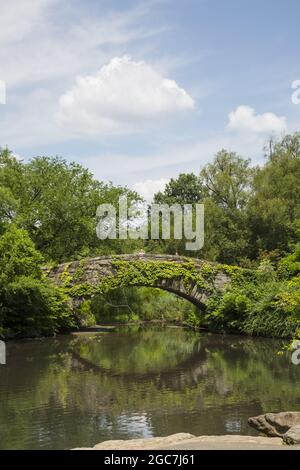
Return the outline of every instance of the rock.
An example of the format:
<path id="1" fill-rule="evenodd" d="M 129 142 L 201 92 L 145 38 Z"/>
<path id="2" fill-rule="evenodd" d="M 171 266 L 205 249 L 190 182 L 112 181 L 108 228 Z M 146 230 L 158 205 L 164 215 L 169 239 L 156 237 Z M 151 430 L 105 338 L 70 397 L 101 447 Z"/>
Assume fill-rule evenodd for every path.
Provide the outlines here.
<path id="1" fill-rule="evenodd" d="M 149 449 L 156 449 L 161 448 L 164 446 L 171 446 L 177 444 L 177 445 L 182 441 L 186 441 L 195 437 L 194 435 L 187 433 L 178 433 L 163 437 L 147 438 L 145 439 L 141 438 L 126 440 L 111 440 L 105 441 L 95 445 L 91 450 L 126 450 Z M 77 448 L 72 450 L 78 450 Z"/>
<path id="2" fill-rule="evenodd" d="M 175 443 L 171 446 L 165 446 L 158 448 L 162 450 L 283 450 L 290 449 L 290 447 L 284 446 L 281 438 L 273 438 L 271 439 L 267 437 L 257 436 L 229 435 L 221 435 L 213 436 L 214 435 L 205 436 L 205 435 L 192 438 L 186 441 L 182 441 L 177 444 Z M 294 446 L 293 450 L 299 449 L 299 446 Z"/>
<path id="3" fill-rule="evenodd" d="M 283 436 L 283 440 L 285 444 L 291 445 L 300 444 L 300 425 L 294 425 L 296 426 L 292 426 Z"/>
<path id="4" fill-rule="evenodd" d="M 289 450 L 290 448 L 284 445 L 281 438 L 277 438 L 269 439 L 268 437 L 254 436 L 229 435 L 217 436 L 200 436 L 196 437 L 190 434 L 183 433 L 179 433 L 165 437 L 147 438 L 143 439 L 115 440 L 105 441 L 96 445 L 92 448 L 77 448 L 72 450 L 162 450 Z M 292 450 L 298 450 L 300 446 L 293 446 Z"/>
<path id="5" fill-rule="evenodd" d="M 300 412 L 282 412 L 280 413 L 269 413 L 249 418 L 248 420 L 248 424 L 260 432 L 265 434 L 270 437 L 283 437 L 292 426 L 300 425 Z"/>

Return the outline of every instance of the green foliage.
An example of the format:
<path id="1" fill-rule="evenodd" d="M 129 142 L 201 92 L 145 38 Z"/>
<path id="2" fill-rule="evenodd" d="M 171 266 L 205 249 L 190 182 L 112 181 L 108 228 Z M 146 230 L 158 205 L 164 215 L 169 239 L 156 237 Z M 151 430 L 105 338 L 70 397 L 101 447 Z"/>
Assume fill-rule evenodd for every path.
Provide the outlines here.
<path id="1" fill-rule="evenodd" d="M 92 301 L 92 310 L 99 323 L 121 323 L 147 321 L 156 321 L 180 324 L 187 323 L 197 327 L 199 315 L 199 311 L 189 302 L 171 293 L 157 289 L 140 287 L 141 288 L 130 287 L 128 288 L 119 288 L 104 294 L 99 294 L 94 297 Z"/>
<path id="2" fill-rule="evenodd" d="M 246 218 L 246 209 L 251 193 L 251 185 L 254 171 L 250 166 L 250 161 L 243 159 L 234 153 L 223 150 L 216 155 L 213 162 L 205 166 L 200 173 L 200 177 L 204 191 L 205 218 L 206 228 L 206 240 L 203 252 L 204 257 L 228 264 L 241 263 L 243 259 L 247 257 L 248 250 L 249 236 Z"/>
<path id="3" fill-rule="evenodd" d="M 214 260 L 224 263 L 236 263 L 247 257 L 249 238 L 247 223 L 246 207 L 249 201 L 254 170 L 250 166 L 249 160 L 245 160 L 233 153 L 222 150 L 216 156 L 213 163 L 208 164 L 202 169 L 199 178 L 192 174 L 181 174 L 176 181 L 172 179 L 163 192 L 155 195 L 155 202 L 170 204 L 177 203 L 182 205 L 188 203 L 203 203 L 205 208 L 205 244 L 201 252 L 190 252 L 189 256 L 203 257 L 207 259 Z M 166 241 L 161 240 L 155 244 L 163 248 L 167 252 L 185 254 L 185 241 L 171 240 Z M 150 245 L 152 250 L 154 245 L 151 241 Z"/>
<path id="4" fill-rule="evenodd" d="M 121 261 L 115 261 L 114 264 L 117 269 L 117 275 L 104 279 L 102 284 L 105 291 L 111 289 L 111 284 L 122 285 L 126 285 L 147 286 L 152 287 L 158 284 L 163 280 L 172 280 L 177 279 L 183 281 L 187 286 L 193 280 L 199 288 L 208 289 L 210 288 L 201 274 L 198 273 L 195 268 L 194 263 L 189 261 L 182 263 L 177 263 L 165 261 L 150 261 L 146 262 L 142 261 L 135 261 L 131 262 Z"/>
<path id="5" fill-rule="evenodd" d="M 289 281 L 276 278 L 273 272 L 261 270 L 251 279 L 245 279 L 239 284 L 232 284 L 224 293 L 218 292 L 210 299 L 208 309 L 205 316 L 204 323 L 210 328 L 214 330 L 232 330 L 251 335 L 282 337 L 295 337 L 300 326 L 300 278 L 296 277 Z"/>
<path id="6" fill-rule="evenodd" d="M 96 319 L 92 312 L 91 301 L 92 300 L 84 300 L 76 310 L 76 315 L 77 323 L 81 326 L 83 326 L 88 327 L 96 324 Z"/>
<path id="7" fill-rule="evenodd" d="M 19 226 L 27 230 L 36 247 L 44 256 L 48 260 L 64 261 L 70 259 L 78 259 L 96 254 L 101 254 L 129 252 L 142 244 L 138 241 L 105 240 L 101 242 L 97 237 L 95 229 L 97 224 L 96 213 L 98 205 L 108 202 L 117 205 L 120 196 L 126 194 L 129 201 L 140 199 L 136 193 L 125 188 L 118 187 L 95 180 L 90 172 L 79 164 L 67 162 L 59 158 L 39 157 L 33 159 L 28 163 L 19 162 L 7 151 L 0 151 L 0 231 L 2 225 L 12 220 Z"/>
<path id="8" fill-rule="evenodd" d="M 216 156 L 213 162 L 206 165 L 200 173 L 200 178 L 205 191 L 206 195 L 210 197 L 220 206 L 230 210 L 242 209 L 246 206 L 250 196 L 250 189 L 254 170 L 250 168 L 250 160 L 241 158 L 235 153 L 221 150 Z"/>
<path id="9" fill-rule="evenodd" d="M 0 279 L 11 279 L 15 276 L 23 275 L 34 276 L 38 276 L 41 274 L 40 265 L 43 259 L 40 253 L 35 248 L 33 243 L 29 237 L 26 231 L 18 228 L 12 223 L 0 238 Z"/>
<path id="10" fill-rule="evenodd" d="M 67 303 L 67 298 L 62 291 L 43 278 L 41 264 L 43 259 L 41 255 L 35 248 L 33 243 L 25 230 L 17 228 L 14 224 L 9 224 L 6 231 L 0 237 L 0 327 L 3 336 L 36 336 L 42 334 L 53 334 L 74 324 Z"/>
<path id="11" fill-rule="evenodd" d="M 185 319 L 184 319 L 186 324 L 191 327 L 198 328 L 201 324 L 201 312 L 200 312 L 195 308 L 189 310 Z"/>
<path id="12" fill-rule="evenodd" d="M 186 174 L 180 174 L 176 180 L 172 178 L 166 186 L 163 193 L 161 192 L 157 193 L 154 198 L 154 202 L 158 204 L 178 204 L 182 205 L 187 204 L 193 204 L 201 201 L 202 197 L 202 185 L 200 180 L 197 176 L 192 173 Z"/>
<path id="13" fill-rule="evenodd" d="M 7 336 L 28 336 L 51 335 L 75 325 L 74 321 L 71 316 L 65 297 L 62 291 L 48 283 L 42 280 L 29 277 L 20 276 L 6 286 L 4 298 L 4 302 L 2 324 Z"/>
<path id="14" fill-rule="evenodd" d="M 182 204 L 189 201 L 204 203 L 205 209 L 205 243 L 202 250 L 188 255 L 231 264 L 237 264 L 249 267 L 256 264 L 263 251 L 265 256 L 275 252 L 281 257 L 290 251 L 292 246 L 299 241 L 300 213 L 300 132 L 286 137 L 275 143 L 271 142 L 265 165 L 259 168 L 251 167 L 249 160 L 240 157 L 234 153 L 223 150 L 216 155 L 214 161 L 204 166 L 200 173 L 199 178 L 191 174 L 181 174 L 177 180 L 172 180 L 163 193 L 159 193 L 154 197 L 157 202 L 171 203 L 176 202 Z M 184 243 L 173 239 L 168 241 L 151 242 L 147 245 L 151 251 L 158 249 L 163 252 L 184 254 Z"/>
<path id="15" fill-rule="evenodd" d="M 256 294 L 255 302 L 252 301 L 251 307 L 247 313 L 247 315 L 241 326 L 242 331 L 250 335 L 273 336 L 290 338 L 295 336 L 300 324 L 300 300 L 299 289 L 291 289 L 287 284 L 277 282 L 263 285 Z"/>
<path id="16" fill-rule="evenodd" d="M 298 244 L 295 249 L 295 251 L 291 254 L 285 257 L 279 262 L 278 271 L 281 276 L 284 277 L 288 278 L 293 276 L 300 275 L 300 244 Z"/>
<path id="17" fill-rule="evenodd" d="M 253 184 L 253 196 L 249 204 L 248 210 L 249 216 L 249 226 L 251 230 L 252 246 L 252 256 L 257 256 L 259 249 L 270 251 L 277 249 L 283 254 L 289 250 L 289 244 L 295 242 L 297 238 L 297 230 L 300 218 L 300 132 L 296 134 L 284 137 L 281 141 L 271 145 L 266 164 L 261 168 L 257 170 Z"/>
<path id="18" fill-rule="evenodd" d="M 228 290 L 224 295 L 214 295 L 209 302 L 209 306 L 204 318 L 203 323 L 209 326 L 213 330 L 219 330 L 223 331 L 228 330 L 238 330 L 248 309 L 249 305 L 249 301 L 246 295 L 242 294 L 238 288 Z"/>
<path id="19" fill-rule="evenodd" d="M 4 232 L 8 224 L 10 223 L 13 218 L 13 216 L 17 209 L 17 202 L 14 197 L 10 189 L 3 187 L 0 186 L 0 234 Z"/>

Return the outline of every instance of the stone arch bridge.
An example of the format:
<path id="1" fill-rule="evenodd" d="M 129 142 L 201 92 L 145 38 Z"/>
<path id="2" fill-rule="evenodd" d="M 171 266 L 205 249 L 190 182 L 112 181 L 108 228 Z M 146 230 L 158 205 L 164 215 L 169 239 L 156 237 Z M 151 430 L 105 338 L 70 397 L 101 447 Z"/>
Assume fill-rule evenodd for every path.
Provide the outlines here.
<path id="1" fill-rule="evenodd" d="M 141 255 L 131 254 L 130 255 L 104 256 L 66 263 L 53 267 L 44 268 L 46 275 L 56 284 L 65 287 L 76 307 L 83 300 L 91 297 L 97 293 L 103 293 L 116 288 L 134 286 L 159 288 L 173 293 L 192 302 L 201 310 L 205 310 L 209 297 L 217 290 L 222 289 L 231 282 L 232 274 L 231 267 L 193 258 L 188 258 L 179 256 L 146 254 Z"/>

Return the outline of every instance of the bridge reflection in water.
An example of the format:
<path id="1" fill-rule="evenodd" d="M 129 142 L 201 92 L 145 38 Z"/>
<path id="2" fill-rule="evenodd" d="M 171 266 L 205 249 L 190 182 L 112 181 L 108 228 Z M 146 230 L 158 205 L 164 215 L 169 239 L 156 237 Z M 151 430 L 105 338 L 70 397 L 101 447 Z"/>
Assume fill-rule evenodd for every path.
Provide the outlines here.
<path id="1" fill-rule="evenodd" d="M 177 432 L 187 432 L 198 435 L 235 433 L 247 434 L 256 433 L 247 424 L 247 418 L 270 410 L 295 409 L 299 406 L 299 391 L 300 369 L 291 364 L 289 354 L 281 356 L 276 354 L 285 342 L 276 340 L 246 338 L 198 333 L 180 328 L 152 328 L 135 327 L 122 329 L 112 332 L 63 336 L 36 341 L 12 342 L 7 343 L 7 365 L 0 368 L 0 448 L 67 448 L 92 445 L 103 440 L 165 435 Z"/>

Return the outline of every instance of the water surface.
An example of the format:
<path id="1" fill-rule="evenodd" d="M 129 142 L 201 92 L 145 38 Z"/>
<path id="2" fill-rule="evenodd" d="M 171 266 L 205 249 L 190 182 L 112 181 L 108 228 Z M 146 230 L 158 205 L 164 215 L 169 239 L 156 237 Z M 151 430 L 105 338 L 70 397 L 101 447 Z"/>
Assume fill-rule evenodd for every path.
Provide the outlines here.
<path id="1" fill-rule="evenodd" d="M 178 432 L 187 432 L 198 435 L 205 434 L 257 434 L 247 424 L 247 417 L 266 412 L 277 412 L 285 410 L 300 410 L 300 366 L 291 365 L 289 353 L 281 356 L 277 354 L 284 342 L 276 340 L 217 335 L 195 332 L 179 328 L 145 328 L 135 327 L 94 334 L 82 334 L 35 340 L 7 342 L 7 366 L 0 366 L 0 449 L 61 449 L 79 446 L 91 446 L 106 439 L 124 439 L 167 435 Z"/>

